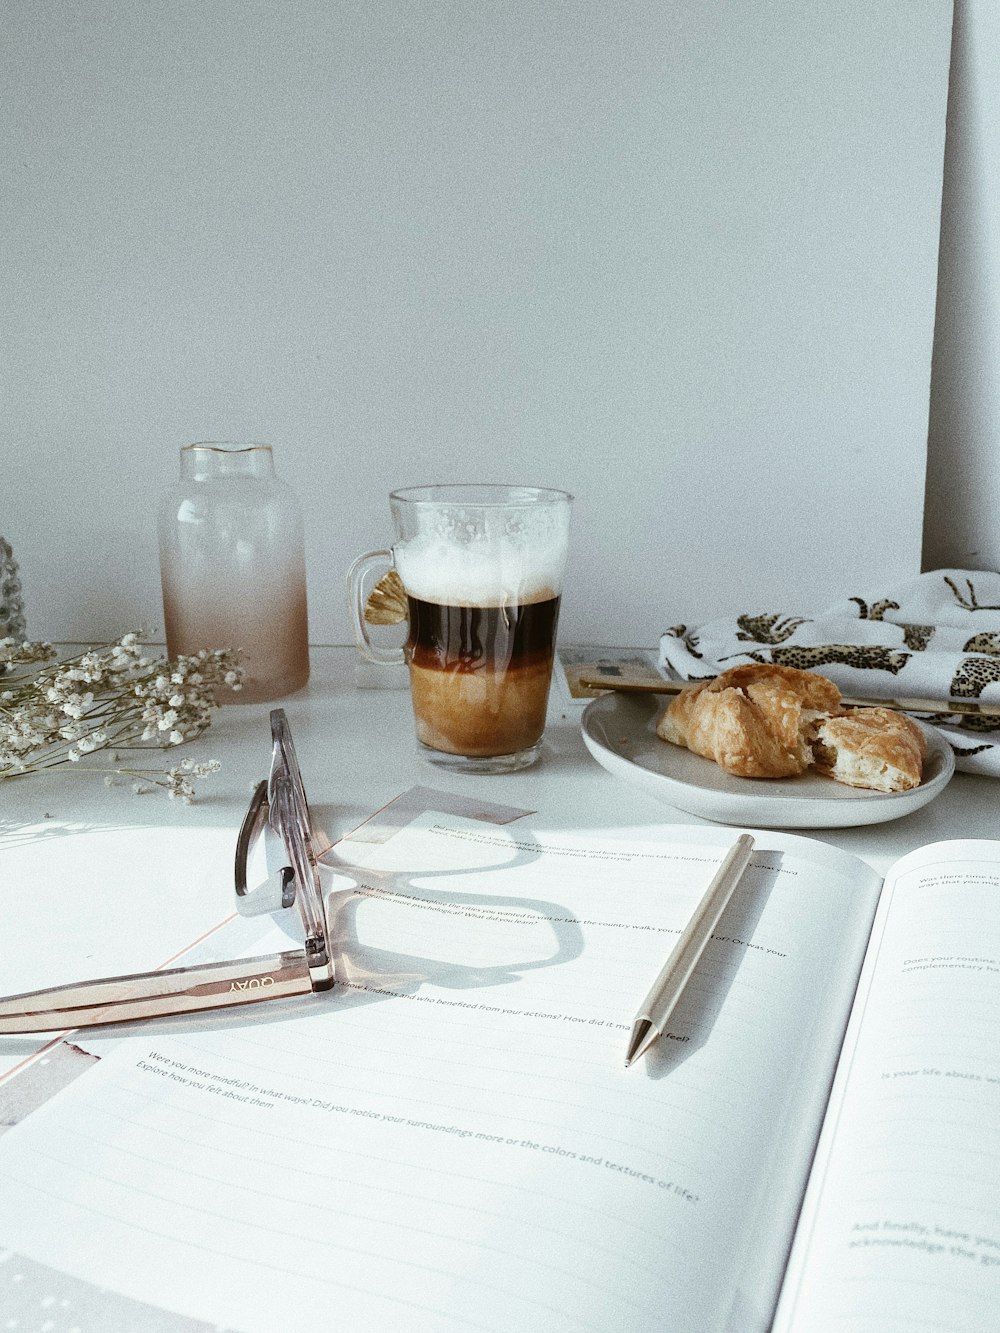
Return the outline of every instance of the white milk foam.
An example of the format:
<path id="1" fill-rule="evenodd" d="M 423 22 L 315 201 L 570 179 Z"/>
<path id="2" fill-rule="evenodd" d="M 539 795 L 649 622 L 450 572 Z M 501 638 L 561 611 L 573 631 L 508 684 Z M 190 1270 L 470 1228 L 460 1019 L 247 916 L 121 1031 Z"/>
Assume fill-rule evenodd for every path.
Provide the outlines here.
<path id="1" fill-rule="evenodd" d="M 440 604 L 494 606 L 543 600 L 560 592 L 565 558 L 565 544 L 560 538 L 548 545 L 533 543 L 530 550 L 512 539 L 475 541 L 461 547 L 435 536 L 425 535 L 394 546 L 395 567 L 407 592 L 415 598 Z"/>

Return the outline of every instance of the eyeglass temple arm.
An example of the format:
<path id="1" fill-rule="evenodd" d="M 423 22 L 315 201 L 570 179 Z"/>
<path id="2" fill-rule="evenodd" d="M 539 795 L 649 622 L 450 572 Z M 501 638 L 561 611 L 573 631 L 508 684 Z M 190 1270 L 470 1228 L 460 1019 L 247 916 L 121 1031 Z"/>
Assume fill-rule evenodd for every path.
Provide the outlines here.
<path id="1" fill-rule="evenodd" d="M 334 984 L 334 969 L 329 947 L 326 917 L 321 886 L 311 847 L 311 825 L 308 821 L 308 810 L 304 813 L 303 823 L 299 823 L 292 781 L 289 777 L 279 775 L 272 780 L 270 798 L 279 829 L 285 830 L 283 838 L 294 875 L 295 901 L 303 923 L 306 956 L 315 990 L 326 989 Z"/>
<path id="2" fill-rule="evenodd" d="M 310 856 L 310 849 L 298 839 L 292 839 L 292 848 L 285 839 L 285 850 L 290 860 L 299 864 L 282 867 L 280 889 L 275 893 L 274 886 L 249 890 L 247 884 L 247 867 L 250 847 L 254 839 L 269 822 L 268 781 L 262 781 L 256 788 L 239 833 L 235 857 L 235 889 L 240 915 L 252 916 L 276 911 L 296 904 L 303 924 L 305 939 L 304 949 L 313 990 L 328 990 L 335 982 L 334 967 L 330 952 L 323 900 L 317 873 Z M 282 809 L 282 818 L 289 820 L 290 812 Z M 287 806 L 287 789 L 283 794 Z M 285 785 L 279 780 L 279 789 Z"/>
<path id="3" fill-rule="evenodd" d="M 253 958 L 230 960 L 147 973 L 123 975 L 0 998 L 0 1034 L 61 1030 L 174 1015 L 312 993 L 315 989 L 303 950 L 295 950 Z"/>

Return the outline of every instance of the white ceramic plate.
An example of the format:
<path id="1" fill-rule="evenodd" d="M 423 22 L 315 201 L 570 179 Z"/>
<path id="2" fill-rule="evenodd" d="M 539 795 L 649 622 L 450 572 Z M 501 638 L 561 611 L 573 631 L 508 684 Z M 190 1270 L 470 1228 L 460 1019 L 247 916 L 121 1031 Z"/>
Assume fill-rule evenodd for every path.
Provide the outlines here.
<path id="1" fill-rule="evenodd" d="M 954 754 L 944 737 L 932 727 L 921 724 L 928 740 L 928 753 L 921 786 L 908 792 L 880 793 L 852 788 L 812 773 L 785 780 L 750 779 L 731 776 L 712 761 L 657 738 L 654 724 L 666 701 L 657 696 L 609 694 L 594 699 L 583 711 L 582 726 L 583 739 L 594 758 L 612 774 L 644 790 L 649 795 L 686 812 L 721 823 L 774 828 L 819 828 L 848 827 L 891 821 L 924 806 L 941 792 L 954 772 Z"/>

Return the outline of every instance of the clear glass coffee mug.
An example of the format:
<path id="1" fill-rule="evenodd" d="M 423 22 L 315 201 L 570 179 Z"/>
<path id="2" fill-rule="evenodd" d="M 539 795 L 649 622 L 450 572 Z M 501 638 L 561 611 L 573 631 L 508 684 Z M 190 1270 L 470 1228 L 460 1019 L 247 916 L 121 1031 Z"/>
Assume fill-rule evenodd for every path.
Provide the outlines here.
<path id="1" fill-rule="evenodd" d="M 356 640 L 361 653 L 375 663 L 407 663 L 418 746 L 425 758 L 439 766 L 464 772 L 503 773 L 527 767 L 539 757 L 543 736 L 567 550 L 572 496 L 562 491 L 521 486 L 447 485 L 400 489 L 389 496 L 395 536 L 392 548 L 359 556 L 348 573 L 348 587 Z M 385 648 L 372 642 L 365 618 L 366 599 L 376 580 L 394 568 L 406 594 L 408 633 L 403 649 Z"/>

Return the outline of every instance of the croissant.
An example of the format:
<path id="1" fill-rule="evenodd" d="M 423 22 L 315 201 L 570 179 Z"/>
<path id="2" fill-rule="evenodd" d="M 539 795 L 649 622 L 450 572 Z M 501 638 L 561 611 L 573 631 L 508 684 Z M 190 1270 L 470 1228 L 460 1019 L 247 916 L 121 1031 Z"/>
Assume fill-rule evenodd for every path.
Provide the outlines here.
<path id="1" fill-rule="evenodd" d="M 920 784 L 926 745 L 922 731 L 911 719 L 883 707 L 845 711 L 837 685 L 819 674 L 774 664 L 746 664 L 685 688 L 674 698 L 656 723 L 658 736 L 715 761 L 726 771 L 740 777 L 777 778 L 793 776 L 812 769 L 849 785 L 883 791 L 907 790 Z"/>
<path id="2" fill-rule="evenodd" d="M 909 717 L 887 708 L 873 707 L 852 710 L 841 716 L 831 718 L 820 726 L 812 749 L 817 770 L 847 785 L 886 792 L 906 791 L 919 786 L 927 747 L 924 733 Z"/>

